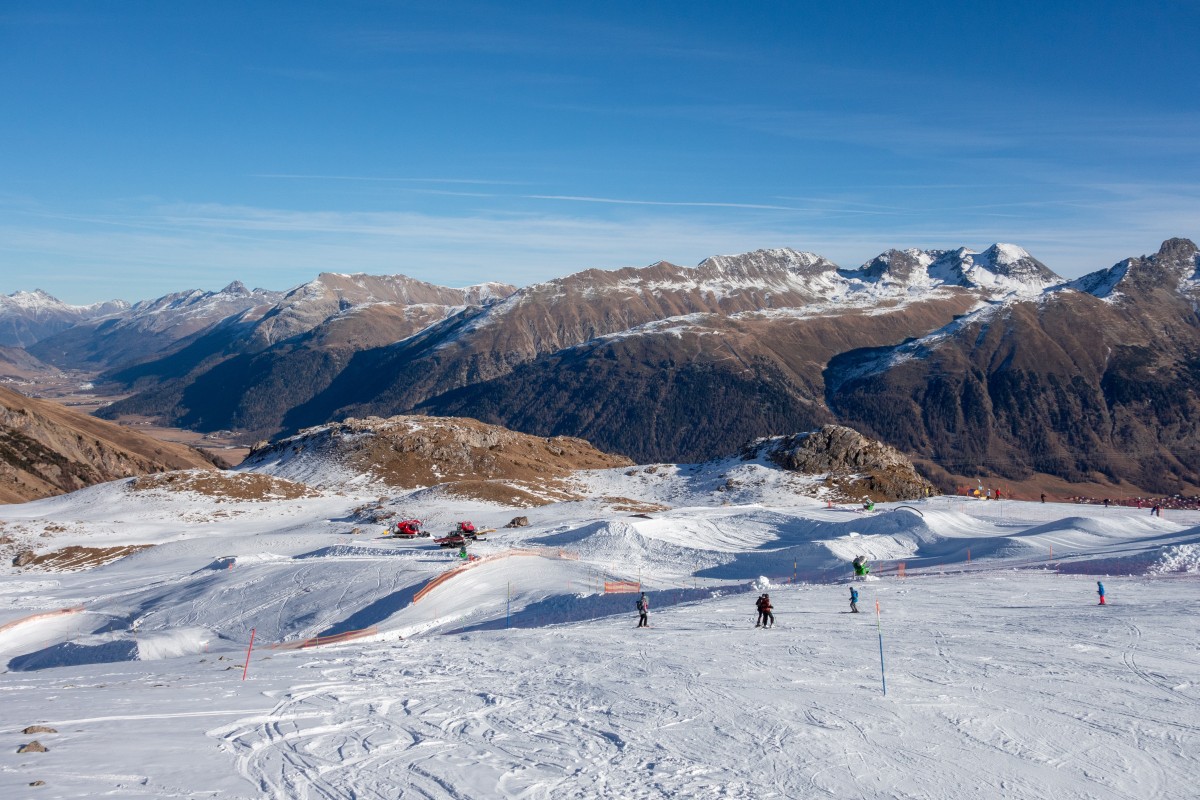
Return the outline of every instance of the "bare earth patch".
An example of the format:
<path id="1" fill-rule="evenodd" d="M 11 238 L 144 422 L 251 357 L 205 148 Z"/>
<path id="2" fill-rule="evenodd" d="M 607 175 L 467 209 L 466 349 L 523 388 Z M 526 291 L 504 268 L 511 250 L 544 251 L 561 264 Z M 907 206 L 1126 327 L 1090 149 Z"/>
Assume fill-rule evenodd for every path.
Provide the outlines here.
<path id="1" fill-rule="evenodd" d="M 670 510 L 669 506 L 622 497 L 607 496 L 600 499 L 610 506 L 613 510 L 632 513 L 641 513 L 645 514 Z"/>
<path id="2" fill-rule="evenodd" d="M 556 480 L 552 480 L 537 484 L 498 480 L 468 480 L 442 484 L 435 488 L 441 493 L 467 499 L 477 500 L 512 507 L 529 508 L 542 506 L 557 502 L 582 499 L 579 495 L 569 492 Z"/>
<path id="3" fill-rule="evenodd" d="M 140 476 L 131 483 L 131 490 L 137 491 L 164 490 L 178 492 L 191 492 L 221 499 L 259 502 L 319 497 L 319 492 L 301 483 L 262 474 L 217 472 L 182 471 Z"/>
<path id="4" fill-rule="evenodd" d="M 23 559 L 19 566 L 40 568 L 46 571 L 77 571 L 101 566 L 153 546 L 154 545 L 123 545 L 103 548 L 72 546 Z"/>

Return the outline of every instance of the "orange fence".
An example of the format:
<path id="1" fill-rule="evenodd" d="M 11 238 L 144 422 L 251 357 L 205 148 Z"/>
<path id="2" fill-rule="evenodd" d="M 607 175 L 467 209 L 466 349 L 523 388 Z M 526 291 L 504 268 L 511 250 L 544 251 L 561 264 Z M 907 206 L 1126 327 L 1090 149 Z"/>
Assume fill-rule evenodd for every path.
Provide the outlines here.
<path id="1" fill-rule="evenodd" d="M 42 619 L 82 612 L 84 610 L 83 606 L 74 606 L 76 607 L 65 608 L 49 612 L 45 612 L 29 616 L 12 621 L 0 626 L 0 632 L 6 631 L 26 623 Z"/>
<path id="2" fill-rule="evenodd" d="M 377 627 L 373 626 L 368 628 L 331 635 L 315 637 L 307 639 L 270 645 L 269 649 L 284 650 L 301 649 L 339 643 L 366 637 L 378 633 Z"/>
<path id="3" fill-rule="evenodd" d="M 414 595 L 413 604 L 417 603 L 431 591 L 438 586 L 455 576 L 482 563 L 501 559 L 513 556 L 536 556 L 545 558 L 558 559 L 578 560 L 578 555 L 559 549 L 512 549 L 501 553 L 474 559 L 451 569 L 432 579 Z"/>
<path id="4" fill-rule="evenodd" d="M 627 581 L 605 581 L 604 588 L 605 593 L 634 593 L 642 591 L 640 582 Z"/>

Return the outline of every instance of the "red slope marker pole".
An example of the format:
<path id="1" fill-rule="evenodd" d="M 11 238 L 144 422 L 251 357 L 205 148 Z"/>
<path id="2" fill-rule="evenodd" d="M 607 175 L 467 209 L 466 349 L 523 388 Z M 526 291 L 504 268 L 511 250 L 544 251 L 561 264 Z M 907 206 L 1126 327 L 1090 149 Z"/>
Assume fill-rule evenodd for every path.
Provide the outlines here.
<path id="1" fill-rule="evenodd" d="M 879 642 L 879 646 L 881 665 L 881 677 L 883 694 L 885 697 L 887 693 L 886 686 L 886 678 L 884 664 L 884 658 L 882 632 L 880 614 L 880 606 L 877 597 L 875 601 L 875 606 L 877 614 L 877 626 Z"/>
<path id="2" fill-rule="evenodd" d="M 247 675 L 250 662 L 250 658 L 254 641 L 256 629 L 252 628 L 252 631 L 246 658 L 242 680 L 244 681 Z"/>

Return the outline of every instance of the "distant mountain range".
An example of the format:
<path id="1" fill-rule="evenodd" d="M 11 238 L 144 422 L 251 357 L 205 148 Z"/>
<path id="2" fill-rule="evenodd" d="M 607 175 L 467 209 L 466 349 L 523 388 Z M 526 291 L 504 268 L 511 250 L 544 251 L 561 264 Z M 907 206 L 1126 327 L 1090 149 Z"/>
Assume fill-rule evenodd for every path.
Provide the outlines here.
<path id="1" fill-rule="evenodd" d="M 96 370 L 101 381 L 134 393 L 101 411 L 109 419 L 135 413 L 203 431 L 230 429 L 266 439 L 341 418 L 408 413 L 467 416 L 539 436 L 574 435 L 638 461 L 695 461 L 732 452 L 749 439 L 843 423 L 900 448 L 946 485 L 956 475 L 996 475 L 1015 481 L 1040 472 L 1070 480 L 1099 480 L 1157 492 L 1194 490 L 1200 483 L 1200 433 L 1194 423 L 1200 378 L 1200 255 L 1191 240 L 1171 239 L 1159 251 L 1068 281 L 1015 245 L 997 244 L 985 250 L 891 250 L 852 270 L 812 253 L 777 249 L 707 259 L 693 269 L 662 262 L 643 268 L 589 270 L 520 289 L 498 283 L 453 290 L 403 277 L 326 274 L 285 294 L 232 285 L 217 293 L 189 292 L 81 317 L 35 338 L 29 300 L 0 305 L 0 331 L 25 331 L 21 347 L 46 365 Z"/>

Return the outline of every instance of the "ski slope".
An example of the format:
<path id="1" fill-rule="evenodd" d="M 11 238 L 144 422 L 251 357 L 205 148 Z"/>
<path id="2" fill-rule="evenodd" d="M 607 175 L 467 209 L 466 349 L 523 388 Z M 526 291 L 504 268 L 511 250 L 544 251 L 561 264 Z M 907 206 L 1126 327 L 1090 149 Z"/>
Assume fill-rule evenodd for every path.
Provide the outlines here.
<path id="1" fill-rule="evenodd" d="M 587 499 L 519 510 L 422 491 L 379 499 L 377 488 L 346 486 L 301 500 L 254 502 L 179 493 L 132 493 L 123 481 L 36 503 L 0 507 L 3 533 L 24 546 L 155 544 L 117 562 L 78 572 L 0 569 L 0 682 L 8 723 L 0 759 L 0 797 L 439 798 L 1133 798 L 1191 798 L 1200 772 L 1200 643 L 1196 636 L 1200 579 L 1200 513 L 1172 511 L 1160 518 L 1132 509 L 939 497 L 911 504 L 879 504 L 874 514 L 801 497 L 791 483 L 751 465 L 736 497 L 720 490 L 731 464 L 579 474 Z M 436 535 L 464 518 L 498 531 L 470 547 L 470 563 L 426 540 L 381 539 L 363 508 L 421 518 Z M 651 629 L 635 630 L 634 595 L 604 592 L 613 580 L 640 583 L 651 599 Z M 862 553 L 872 559 L 872 578 L 858 582 L 862 615 L 848 614 L 849 559 Z M 754 629 L 754 599 L 765 589 L 775 605 L 776 628 Z M 1110 606 L 1096 606 L 1097 579 L 1105 581 Z M 656 505 L 653 512 L 620 511 L 629 501 Z M 49 752 L 16 753 L 36 738 Z M 528 527 L 503 528 L 517 514 L 529 517 Z M 20 734 L 35 723 L 58 733 Z"/>

